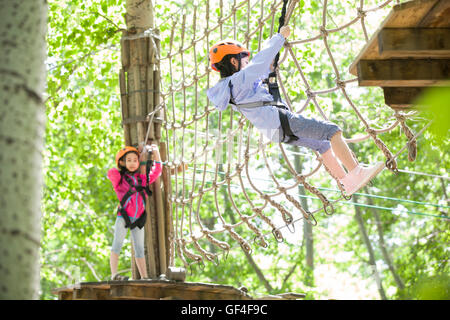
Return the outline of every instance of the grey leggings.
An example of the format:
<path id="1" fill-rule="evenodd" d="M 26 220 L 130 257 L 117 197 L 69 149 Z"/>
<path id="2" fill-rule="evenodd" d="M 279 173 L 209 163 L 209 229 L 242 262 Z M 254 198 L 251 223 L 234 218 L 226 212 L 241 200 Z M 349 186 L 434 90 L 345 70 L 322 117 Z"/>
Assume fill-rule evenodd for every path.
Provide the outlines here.
<path id="1" fill-rule="evenodd" d="M 118 216 L 115 223 L 114 230 L 114 238 L 112 248 L 111 250 L 115 253 L 119 255 L 123 244 L 123 242 L 127 233 L 128 228 L 125 227 L 125 222 L 122 217 Z M 131 230 L 131 236 L 133 247 L 135 251 L 135 258 L 144 258 L 144 228 L 140 229 L 139 227 L 135 227 L 135 228 Z"/>

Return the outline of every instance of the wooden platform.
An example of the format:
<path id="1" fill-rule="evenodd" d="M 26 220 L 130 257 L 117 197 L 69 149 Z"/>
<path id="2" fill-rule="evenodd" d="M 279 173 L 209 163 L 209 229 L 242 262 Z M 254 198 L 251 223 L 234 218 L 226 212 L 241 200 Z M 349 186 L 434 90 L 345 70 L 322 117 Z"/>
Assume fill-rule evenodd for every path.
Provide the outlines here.
<path id="1" fill-rule="evenodd" d="M 360 86 L 378 86 L 383 87 L 386 104 L 395 109 L 403 109 L 411 107 L 418 96 L 427 86 L 450 86 L 450 0 L 414 0 L 395 5 L 386 18 L 361 51 L 350 67 L 350 73 L 358 77 Z"/>
<path id="2" fill-rule="evenodd" d="M 129 281 L 84 282 L 71 286 L 56 289 L 51 292 L 57 295 L 59 300 L 128 300 L 132 299 L 145 300 L 249 300 L 255 300 L 243 290 L 240 290 L 228 285 L 201 283 L 180 282 L 160 280 L 132 280 Z M 268 296 L 256 298 L 257 299 L 273 299 L 288 300 L 305 298 L 305 294 L 289 293 Z"/>

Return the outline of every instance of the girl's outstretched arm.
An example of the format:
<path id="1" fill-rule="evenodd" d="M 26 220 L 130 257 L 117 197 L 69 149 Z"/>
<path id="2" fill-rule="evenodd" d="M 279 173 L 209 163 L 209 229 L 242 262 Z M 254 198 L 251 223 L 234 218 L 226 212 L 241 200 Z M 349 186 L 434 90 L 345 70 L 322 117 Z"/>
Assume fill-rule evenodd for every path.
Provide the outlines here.
<path id="1" fill-rule="evenodd" d="M 285 41 L 284 35 L 279 34 L 275 34 L 272 38 L 265 42 L 264 48 L 260 51 L 252 58 L 250 62 L 244 69 L 237 73 L 233 77 L 233 83 L 237 82 L 240 86 L 246 84 L 253 87 L 253 83 L 267 75 L 270 70 L 270 67 L 274 59 L 277 54 L 281 49 Z"/>
<path id="2" fill-rule="evenodd" d="M 152 160 L 154 160 L 155 161 L 151 171 L 149 174 L 149 184 L 153 183 L 157 178 L 161 175 L 162 169 L 160 154 L 158 148 L 155 144 L 151 144 L 153 145 L 147 145 L 142 148 L 140 161 L 142 164 L 140 168 L 140 174 L 144 177 L 143 181 L 146 181 L 146 167 L 147 159 L 149 151 L 153 152 L 152 153 Z"/>

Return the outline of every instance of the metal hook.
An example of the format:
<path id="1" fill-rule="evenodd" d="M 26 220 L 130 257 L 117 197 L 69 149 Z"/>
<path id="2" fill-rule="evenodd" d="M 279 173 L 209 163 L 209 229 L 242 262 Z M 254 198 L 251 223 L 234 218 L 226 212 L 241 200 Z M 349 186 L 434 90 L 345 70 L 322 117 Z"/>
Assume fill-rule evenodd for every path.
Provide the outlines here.
<path id="1" fill-rule="evenodd" d="M 328 215 L 332 215 L 334 213 L 334 209 L 333 205 L 329 202 L 328 203 L 323 206 L 325 207 L 323 207 L 326 214 Z M 331 212 L 332 213 L 328 212 L 327 208 L 329 207 L 331 208 Z"/>
<path id="2" fill-rule="evenodd" d="M 278 243 L 282 243 L 284 240 L 284 239 L 281 233 L 278 229 L 274 228 L 272 231 L 272 233 Z"/>
<path id="3" fill-rule="evenodd" d="M 317 226 L 317 221 L 314 216 L 311 212 L 307 211 L 309 217 L 305 220 L 313 226 Z M 311 216 L 312 218 L 314 221 L 315 222 L 311 222 L 311 218 L 310 220 Z"/>
<path id="4" fill-rule="evenodd" d="M 286 227 L 292 234 L 295 233 L 295 226 L 294 222 L 289 222 L 291 223 L 286 223 Z M 288 226 L 292 225 L 292 231 L 291 228 Z"/>

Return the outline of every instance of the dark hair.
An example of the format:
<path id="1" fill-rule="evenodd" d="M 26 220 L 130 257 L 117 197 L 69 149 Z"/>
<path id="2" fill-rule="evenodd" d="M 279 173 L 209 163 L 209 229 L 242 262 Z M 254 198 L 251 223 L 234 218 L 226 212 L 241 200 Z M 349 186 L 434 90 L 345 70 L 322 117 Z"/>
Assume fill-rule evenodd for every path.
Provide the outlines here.
<path id="1" fill-rule="evenodd" d="M 224 56 L 220 62 L 216 63 L 215 62 L 215 67 L 219 70 L 221 78 L 225 78 L 230 76 L 239 71 L 241 63 L 241 59 L 248 55 L 245 53 L 240 53 L 236 54 L 229 54 Z M 239 66 L 237 69 L 231 62 L 231 58 L 234 58 L 238 60 Z"/>
<path id="2" fill-rule="evenodd" d="M 131 172 L 125 167 L 127 166 L 122 166 L 120 163 L 121 160 L 125 161 L 126 156 L 130 153 L 135 153 L 133 154 L 139 155 L 136 152 L 132 151 L 125 153 L 119 160 L 119 166 L 118 164 L 119 169 L 119 172 L 121 177 L 119 181 L 119 184 L 121 184 L 123 179 L 123 176 L 128 173 L 128 174 L 132 174 L 136 172 Z"/>

